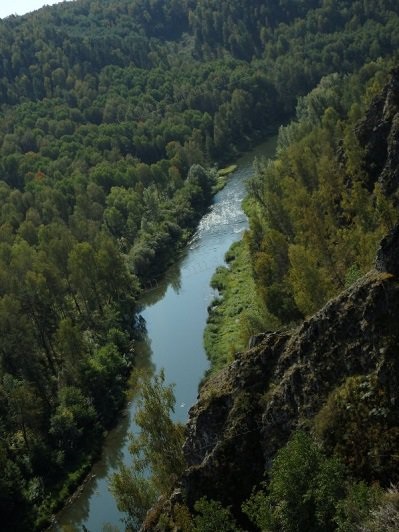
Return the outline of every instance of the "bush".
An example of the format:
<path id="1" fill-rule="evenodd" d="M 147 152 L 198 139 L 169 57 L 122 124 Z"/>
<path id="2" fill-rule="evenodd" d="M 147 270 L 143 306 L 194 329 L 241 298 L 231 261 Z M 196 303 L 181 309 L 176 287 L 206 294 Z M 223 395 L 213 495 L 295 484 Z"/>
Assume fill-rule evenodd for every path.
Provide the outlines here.
<path id="1" fill-rule="evenodd" d="M 370 511 L 370 518 L 358 529 L 362 532 L 397 532 L 399 529 L 399 492 L 397 488 L 391 488 L 383 497 L 380 505 L 376 508 Z"/>
<path id="2" fill-rule="evenodd" d="M 194 519 L 195 526 L 194 528 L 195 532 L 237 532 L 239 529 L 231 513 L 229 508 L 224 508 L 219 501 L 209 500 L 202 498 L 195 503 L 195 509 L 197 513 Z"/>
<path id="3" fill-rule="evenodd" d="M 307 531 L 312 532 L 335 530 L 335 508 L 337 503 L 344 495 L 344 470 L 342 464 L 335 458 L 326 458 L 309 434 L 302 432 L 297 432 L 292 438 L 276 455 L 270 473 L 270 480 L 267 493 L 262 490 L 257 492 L 244 504 L 243 509 L 253 523 L 263 530 L 293 532 Z"/>
<path id="4" fill-rule="evenodd" d="M 382 490 L 376 486 L 369 487 L 364 482 L 360 482 L 350 485 L 348 491 L 347 496 L 342 500 L 338 502 L 336 516 L 335 520 L 337 524 L 337 530 L 340 532 L 358 532 L 360 528 L 361 523 L 365 521 L 371 509 L 376 506 L 382 495 Z"/>

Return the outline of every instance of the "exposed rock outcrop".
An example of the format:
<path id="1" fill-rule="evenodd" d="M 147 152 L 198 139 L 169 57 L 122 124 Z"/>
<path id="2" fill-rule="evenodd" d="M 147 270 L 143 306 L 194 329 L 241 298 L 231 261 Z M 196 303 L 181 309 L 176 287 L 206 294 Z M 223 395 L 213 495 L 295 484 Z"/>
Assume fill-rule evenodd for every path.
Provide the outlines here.
<path id="1" fill-rule="evenodd" d="M 172 499 L 163 501 L 159 510 L 171 517 L 174 504 L 187 504 L 191 509 L 196 500 L 204 496 L 218 500 L 232 508 L 241 524 L 247 525 L 240 509 L 243 501 L 249 497 L 254 486 L 261 482 L 276 453 L 287 441 L 295 429 L 311 427 L 312 421 L 325 404 L 330 393 L 342 385 L 349 376 L 376 374 L 381 391 L 389 395 L 389 403 L 396 408 L 399 404 L 399 328 L 397 324 L 399 313 L 399 279 L 390 273 L 373 270 L 291 333 L 268 333 L 256 347 L 238 355 L 233 363 L 209 379 L 202 388 L 197 403 L 191 410 L 184 450 L 188 466 L 182 477 L 179 488 Z M 399 481 L 399 471 L 392 471 L 392 480 Z M 147 522 L 143 530 L 160 529 Z M 385 250 L 387 261 L 389 246 Z"/>
<path id="2" fill-rule="evenodd" d="M 235 362 L 207 382 L 201 391 L 198 403 L 191 409 L 187 440 L 184 449 L 189 467 L 182 478 L 182 490 L 189 507 L 199 498 L 205 495 L 237 508 L 249 495 L 253 486 L 261 480 L 276 452 L 288 439 L 294 429 L 306 425 L 318 412 L 331 392 L 349 376 L 369 374 L 376 371 L 381 373 L 383 367 L 392 367 L 392 357 L 399 344 L 399 330 L 397 326 L 399 311 L 399 283 L 393 275 L 379 272 L 372 272 L 344 293 L 330 302 L 319 312 L 291 334 L 269 333 L 258 347 L 237 356 Z M 395 375 L 385 372 L 384 379 L 392 380 Z M 398 389 L 391 400 L 399 400 Z"/>
<path id="3" fill-rule="evenodd" d="M 376 270 L 383 272 L 387 272 L 397 276 L 399 275 L 399 225 L 397 225 L 382 241 L 379 249 L 377 253 L 376 264 Z"/>

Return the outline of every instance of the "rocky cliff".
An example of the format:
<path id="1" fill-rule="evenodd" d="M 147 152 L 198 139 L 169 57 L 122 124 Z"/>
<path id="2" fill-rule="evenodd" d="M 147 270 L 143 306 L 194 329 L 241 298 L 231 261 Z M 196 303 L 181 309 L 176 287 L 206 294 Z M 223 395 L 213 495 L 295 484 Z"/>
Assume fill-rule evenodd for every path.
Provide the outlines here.
<path id="1" fill-rule="evenodd" d="M 375 376 L 379 392 L 395 413 L 379 427 L 382 440 L 385 432 L 396 430 L 399 404 L 399 330 L 398 326 L 399 306 L 399 279 L 390 272 L 374 270 L 291 333 L 266 333 L 258 345 L 244 353 L 238 354 L 234 362 L 206 382 L 202 389 L 197 403 L 191 410 L 184 450 L 188 466 L 172 499 L 172 504 L 183 501 L 191 508 L 196 500 L 204 496 L 221 501 L 225 505 L 231 505 L 239 520 L 241 504 L 249 497 L 254 486 L 261 482 L 277 450 L 283 446 L 296 428 L 312 428 L 314 419 L 321 410 L 332 392 L 340 387 L 352 376 Z M 399 480 L 399 469 L 388 462 L 382 472 L 374 471 L 373 479 L 386 483 Z M 387 453 L 391 453 L 399 447 L 399 435 L 396 431 Z M 366 446 L 358 460 L 369 460 L 370 446 Z M 388 259 L 382 249 L 379 254 L 380 262 Z M 368 419 L 359 419 L 359 423 L 366 426 Z M 170 502 L 163 507 L 170 513 Z M 399 238 L 395 239 L 395 247 L 399 249 Z"/>
<path id="2" fill-rule="evenodd" d="M 399 360 L 397 353 L 399 338 L 397 319 L 399 312 L 399 284 L 397 278 L 389 273 L 374 271 L 326 306 L 297 330 L 289 334 L 271 333 L 266 335 L 257 347 L 237 356 L 236 361 L 209 381 L 202 389 L 199 400 L 190 413 L 188 436 L 185 446 L 185 455 L 189 466 L 182 480 L 182 490 L 189 505 L 205 494 L 237 508 L 249 496 L 253 485 L 260 481 L 276 452 L 287 440 L 296 428 L 309 425 L 325 403 L 330 393 L 345 382 L 349 376 L 376 374 L 381 389 L 387 394 L 392 405 L 397 405 L 399 397 Z"/>

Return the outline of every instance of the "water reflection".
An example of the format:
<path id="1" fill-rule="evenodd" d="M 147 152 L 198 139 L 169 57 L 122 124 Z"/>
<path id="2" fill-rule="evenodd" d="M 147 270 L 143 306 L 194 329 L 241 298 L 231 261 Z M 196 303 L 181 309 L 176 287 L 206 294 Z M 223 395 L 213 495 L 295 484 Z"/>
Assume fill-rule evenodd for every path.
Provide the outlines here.
<path id="1" fill-rule="evenodd" d="M 144 289 L 144 293 L 142 296 L 138 312 L 141 312 L 145 307 L 154 305 L 164 297 L 169 287 L 172 287 L 177 294 L 181 288 L 181 265 L 186 255 L 186 252 L 180 259 L 180 260 L 171 266 L 167 271 L 162 279 L 155 279 L 149 282 Z"/>

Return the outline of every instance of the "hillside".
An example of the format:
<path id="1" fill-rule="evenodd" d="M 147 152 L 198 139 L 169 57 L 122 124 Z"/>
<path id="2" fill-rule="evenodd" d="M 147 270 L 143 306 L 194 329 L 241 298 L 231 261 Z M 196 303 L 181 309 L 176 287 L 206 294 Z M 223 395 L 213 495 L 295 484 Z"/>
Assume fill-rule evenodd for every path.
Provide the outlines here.
<path id="1" fill-rule="evenodd" d="M 4 474 L 0 482 L 0 510 L 4 530 L 40 530 L 88 471 L 125 400 L 126 382 L 134 366 L 135 343 L 142 332 L 136 313 L 139 295 L 175 261 L 211 200 L 215 176 L 213 165 L 224 163 L 292 117 L 298 98 L 316 85 L 322 76 L 338 71 L 347 75 L 369 62 L 392 56 L 398 48 L 399 8 L 396 2 L 272 1 L 263 6 L 251 0 L 226 2 L 179 0 L 76 0 L 0 21 L 0 377 L 0 463 Z M 306 311 L 293 305 L 290 293 L 287 317 L 297 319 Z M 264 238 L 259 231 L 250 250 L 251 254 Z M 381 236 L 376 228 L 374 242 Z"/>
<path id="2" fill-rule="evenodd" d="M 198 403 L 191 409 L 184 448 L 186 467 L 171 497 L 161 500 L 148 515 L 142 530 L 172 530 L 175 525 L 180 530 L 213 530 L 219 519 L 226 524 L 224 530 L 267 530 L 274 531 L 325 530 L 356 531 L 396 530 L 399 524 L 398 490 L 388 490 L 398 484 L 398 381 L 399 375 L 397 318 L 399 310 L 398 273 L 399 229 L 397 223 L 379 245 L 373 268 L 295 328 L 264 333 L 252 339 L 253 347 L 235 355 L 233 362 L 209 378 L 201 388 Z M 371 193 L 376 183 L 397 203 L 399 87 L 399 69 L 394 69 L 386 86 L 371 102 L 361 118 L 357 120 L 355 131 L 363 149 L 357 162 L 364 171 L 362 175 Z"/>
<path id="3" fill-rule="evenodd" d="M 256 167 L 256 176 L 249 182 L 246 206 L 250 222 L 250 230 L 239 245 L 227 254 L 228 265 L 217 271 L 212 282 L 219 290 L 219 296 L 210 307 L 205 337 L 205 344 L 214 368 L 220 367 L 248 344 L 250 337 L 261 331 L 293 326 L 322 307 L 326 302 L 371 269 L 379 242 L 393 226 L 397 217 L 394 198 L 396 154 L 391 153 L 384 174 L 390 173 L 394 182 L 384 184 L 384 178 L 377 180 L 377 173 L 385 162 L 388 135 L 396 108 L 395 98 L 376 99 L 368 111 L 370 103 L 386 83 L 392 62 L 383 60 L 367 64 L 350 77 L 334 74 L 324 77 L 310 93 L 299 100 L 296 118 L 287 126 L 280 129 L 276 159 L 270 162 L 259 160 Z M 256 288 L 249 294 L 234 288 L 239 283 L 247 285 L 254 282 Z M 386 116 L 379 124 L 370 121 L 378 120 L 375 108 L 379 105 Z M 232 332 L 230 317 L 234 319 L 236 331 Z M 245 299 L 246 305 L 240 304 L 240 297 Z"/>

